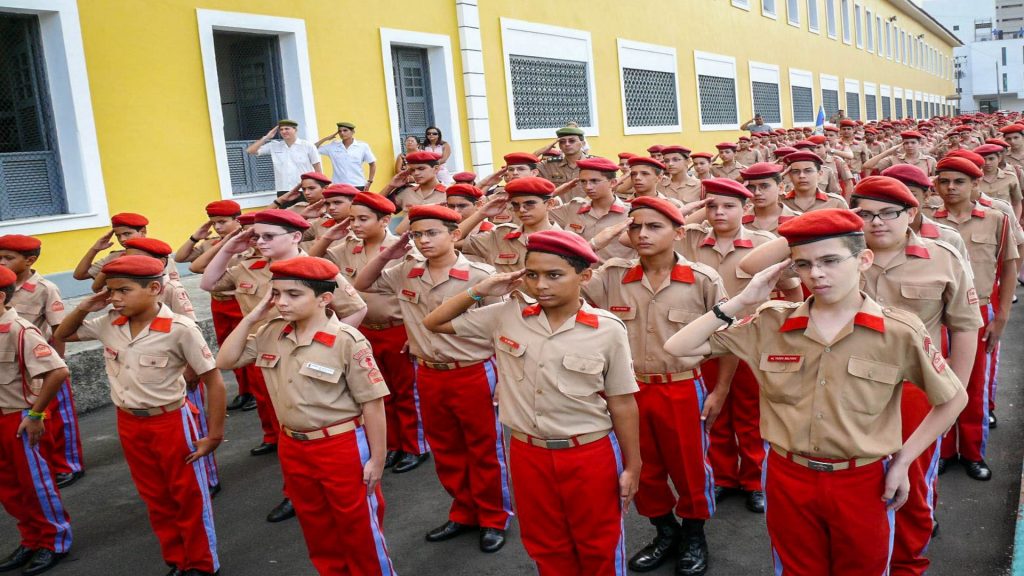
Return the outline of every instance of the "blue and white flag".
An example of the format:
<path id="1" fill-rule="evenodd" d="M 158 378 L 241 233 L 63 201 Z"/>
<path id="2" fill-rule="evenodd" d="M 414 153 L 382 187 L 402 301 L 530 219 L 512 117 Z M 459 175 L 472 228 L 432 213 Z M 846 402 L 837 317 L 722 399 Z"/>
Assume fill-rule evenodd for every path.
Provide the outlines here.
<path id="1" fill-rule="evenodd" d="M 822 104 L 819 104 L 819 108 L 816 119 L 815 123 L 815 127 L 813 133 L 818 135 L 823 134 L 826 120 L 825 112 Z"/>

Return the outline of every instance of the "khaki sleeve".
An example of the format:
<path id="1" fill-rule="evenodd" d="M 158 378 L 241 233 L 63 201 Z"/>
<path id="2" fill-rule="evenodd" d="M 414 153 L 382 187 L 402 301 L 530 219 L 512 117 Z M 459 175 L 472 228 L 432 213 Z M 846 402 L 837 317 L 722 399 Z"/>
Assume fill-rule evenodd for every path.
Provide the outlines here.
<path id="1" fill-rule="evenodd" d="M 235 289 L 237 284 L 236 275 L 238 267 L 242 264 L 235 264 L 228 267 L 223 275 L 209 292 L 226 292 Z"/>
<path id="2" fill-rule="evenodd" d="M 571 213 L 571 209 L 578 209 L 575 205 L 575 203 L 570 202 L 561 205 L 555 208 L 549 209 L 548 213 L 551 220 L 560 227 L 564 228 Z"/>
<path id="3" fill-rule="evenodd" d="M 194 245 L 189 254 L 185 258 L 184 262 L 192 262 L 196 260 L 199 256 L 206 252 L 211 245 L 209 240 L 205 240 L 198 244 Z"/>
<path id="4" fill-rule="evenodd" d="M 334 296 L 331 306 L 340 318 L 344 318 L 360 311 L 366 308 L 366 304 L 349 282 L 342 276 L 338 274 L 335 279 L 339 287 L 334 292 Z"/>
<path id="5" fill-rule="evenodd" d="M 1009 190 L 1009 194 L 1011 201 L 1015 201 L 1020 202 L 1022 198 L 1021 190 L 1018 179 L 1015 177 L 1011 183 Z"/>
<path id="6" fill-rule="evenodd" d="M 729 296 L 724 286 L 722 279 L 717 273 L 712 276 L 709 276 L 704 288 L 705 311 L 711 310 L 714 305 L 728 300 Z"/>
<path id="7" fill-rule="evenodd" d="M 402 278 L 408 274 L 405 272 L 405 267 L 400 263 L 396 265 L 385 267 L 378 278 L 370 287 L 366 292 L 390 295 L 396 295 L 401 290 Z"/>
<path id="8" fill-rule="evenodd" d="M 94 278 L 100 273 L 103 266 L 108 263 L 120 254 L 117 252 L 112 252 L 97 260 L 88 268 L 88 275 L 93 278 Z"/>
<path id="9" fill-rule="evenodd" d="M 942 322 L 950 331 L 957 332 L 975 331 L 983 326 L 983 321 L 980 314 L 977 295 L 974 284 L 961 260 L 954 252 L 950 254 L 956 256 L 952 262 L 956 280 L 948 285 L 944 295 L 945 305 Z"/>
<path id="10" fill-rule="evenodd" d="M 915 332 L 912 338 L 907 339 L 907 349 L 904 354 L 905 379 L 920 387 L 927 395 L 930 403 L 934 406 L 948 401 L 964 388 L 952 369 L 947 364 L 937 344 L 932 342 L 922 324 Z"/>
<path id="11" fill-rule="evenodd" d="M 616 396 L 636 393 L 639 390 L 634 373 L 628 337 L 625 327 L 617 320 L 601 318 L 600 323 L 614 323 L 614 329 L 610 331 L 609 337 L 610 341 L 606 353 L 607 361 L 604 382 L 605 396 Z"/>
<path id="12" fill-rule="evenodd" d="M 1000 262 L 1004 262 L 1019 259 L 1018 242 L 1014 240 L 1013 229 L 1006 229 L 1013 225 L 1009 217 L 1004 214 L 1001 229 Z"/>
<path id="13" fill-rule="evenodd" d="M 55 369 L 65 368 L 66 364 L 53 347 L 48 344 L 41 334 L 33 328 L 22 328 L 24 337 L 22 348 L 18 353 L 22 356 L 27 374 L 31 378 L 36 378 Z"/>
<path id="14" fill-rule="evenodd" d="M 452 325 L 456 335 L 462 337 L 482 339 L 492 341 L 498 328 L 502 314 L 506 311 L 506 306 L 518 308 L 518 302 L 512 299 L 506 301 L 471 309 L 452 320 Z"/>
<path id="15" fill-rule="evenodd" d="M 485 232 L 471 235 L 467 237 L 463 243 L 461 250 L 464 254 L 478 256 L 485 259 L 489 263 L 493 262 L 495 253 L 497 252 L 494 241 L 496 230 L 493 230 Z"/>
<path id="16" fill-rule="evenodd" d="M 84 320 L 76 332 L 75 336 L 81 341 L 100 340 L 102 322 L 107 321 L 108 315 L 104 314 L 95 318 Z"/>
<path id="17" fill-rule="evenodd" d="M 891 156 L 881 159 L 875 167 L 875 172 L 880 173 L 893 165 L 893 161 Z"/>
<path id="18" fill-rule="evenodd" d="M 174 313 L 184 316 L 194 321 L 196 320 L 194 312 L 194 308 L 189 297 L 187 290 L 182 286 L 173 286 L 169 306 Z"/>
<path id="19" fill-rule="evenodd" d="M 606 265 L 592 272 L 592 277 L 587 283 L 582 286 L 582 296 L 595 307 L 607 310 L 609 305 L 608 298 L 607 282 L 609 278 L 609 267 Z"/>
<path id="20" fill-rule="evenodd" d="M 759 364 L 758 336 L 759 328 L 759 316 L 755 315 L 741 320 L 736 324 L 730 327 L 721 329 L 713 333 L 708 341 L 711 347 L 711 353 L 708 357 L 715 357 L 733 355 L 746 362 L 752 367 L 756 368 Z"/>
<path id="21" fill-rule="evenodd" d="M 384 378 L 374 358 L 369 342 L 359 333 L 346 347 L 346 366 L 345 377 L 348 388 L 357 403 L 362 404 L 390 395 Z"/>
<path id="22" fill-rule="evenodd" d="M 257 337 L 263 327 L 261 327 L 256 334 L 249 334 L 247 337 L 244 349 L 237 361 L 233 364 L 232 368 L 235 369 L 243 367 L 254 363 L 257 357 L 258 351 L 257 345 L 258 341 Z"/>
<path id="23" fill-rule="evenodd" d="M 187 363 L 198 375 L 216 369 L 216 364 L 214 356 L 207 344 L 199 328 L 193 323 L 186 324 L 175 322 L 172 328 L 177 335 L 181 354 Z"/>
<path id="24" fill-rule="evenodd" d="M 56 286 L 50 285 L 46 287 L 45 314 L 46 322 L 51 326 L 59 325 L 63 320 L 66 314 L 65 310 L 65 306 L 59 290 Z"/>

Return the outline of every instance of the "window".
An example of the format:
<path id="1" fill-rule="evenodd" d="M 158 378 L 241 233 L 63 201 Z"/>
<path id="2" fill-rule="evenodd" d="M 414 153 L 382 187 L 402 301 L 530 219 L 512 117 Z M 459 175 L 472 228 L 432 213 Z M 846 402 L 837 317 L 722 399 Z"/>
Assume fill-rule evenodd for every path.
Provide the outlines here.
<path id="1" fill-rule="evenodd" d="M 903 33 L 898 27 L 894 27 L 893 33 L 894 37 L 894 49 L 895 55 L 894 59 L 897 63 L 902 61 L 903 57 L 900 45 L 900 40 L 902 36 L 903 38 Z"/>
<path id="2" fill-rule="evenodd" d="M 824 108 L 826 119 L 835 115 L 840 108 L 839 99 L 839 82 L 836 76 L 821 74 L 819 78 L 821 89 L 821 100 Z"/>
<path id="3" fill-rule="evenodd" d="M 869 121 L 873 121 L 878 120 L 878 116 L 876 90 L 876 85 L 868 82 L 864 82 L 864 120 Z"/>
<path id="4" fill-rule="evenodd" d="M 1006 73 L 1002 73 L 1002 89 L 1003 93 L 1008 91 L 1008 78 Z"/>
<path id="5" fill-rule="evenodd" d="M 777 13 L 776 4 L 775 0 L 762 0 L 762 15 L 775 19 L 777 17 Z"/>
<path id="6" fill-rule="evenodd" d="M 885 44 L 886 56 L 888 59 L 892 59 L 892 52 L 891 31 L 891 27 L 890 23 L 886 20 L 885 27 Z"/>
<path id="7" fill-rule="evenodd" d="M 790 79 L 793 120 L 793 124 L 798 127 L 807 126 L 813 126 L 815 122 L 815 113 L 813 93 L 813 76 L 811 72 L 797 69 L 790 69 L 789 74 Z"/>
<path id="8" fill-rule="evenodd" d="M 776 126 L 782 125 L 779 71 L 779 67 L 774 65 L 750 62 L 749 67 L 753 108 L 754 115 L 761 114 L 766 123 Z"/>
<path id="9" fill-rule="evenodd" d="M 828 37 L 834 39 L 837 37 L 836 32 L 835 0 L 825 0 L 826 29 Z"/>
<path id="10" fill-rule="evenodd" d="M 850 119 L 857 120 L 861 120 L 860 99 L 860 86 L 859 81 L 847 79 L 845 85 L 846 114 Z"/>
<path id="11" fill-rule="evenodd" d="M 868 52 L 874 52 L 874 23 L 871 10 L 866 10 L 865 22 L 865 26 L 867 41 L 866 43 Z"/>
<path id="12" fill-rule="evenodd" d="M 855 43 L 858 48 L 864 48 L 862 11 L 862 7 L 858 4 L 855 4 L 854 9 Z"/>
<path id="13" fill-rule="evenodd" d="M 918 98 L 916 100 L 916 118 L 921 119 L 923 116 L 923 112 L 922 105 L 923 103 L 920 97 L 920 93 L 917 93 Z"/>
<path id="14" fill-rule="evenodd" d="M 807 5 L 808 27 L 811 32 L 819 33 L 818 6 L 818 0 L 807 0 Z"/>
<path id="15" fill-rule="evenodd" d="M 719 55 L 695 51 L 694 55 L 699 105 L 701 130 L 737 130 L 739 126 L 738 107 L 738 96 L 736 86 L 736 67 L 735 58 Z"/>
<path id="16" fill-rule="evenodd" d="M 901 119 L 904 117 L 903 112 L 904 101 L 902 88 L 894 88 L 894 97 L 895 111 L 892 119 Z"/>
<path id="17" fill-rule="evenodd" d="M 575 121 L 589 136 L 597 135 L 598 123 L 590 32 L 501 18 L 503 48 L 506 65 L 506 81 L 512 140 L 518 140 L 550 137 L 554 129 Z"/>
<path id="18" fill-rule="evenodd" d="M 80 27 L 77 3 L 64 0 L 39 0 L 31 2 L 0 0 L 0 233 L 35 234 L 109 226 L 108 213 Z"/>
<path id="19" fill-rule="evenodd" d="M 884 85 L 879 86 L 879 90 L 881 101 L 881 119 L 891 119 L 891 87 Z"/>
<path id="20" fill-rule="evenodd" d="M 732 0 L 732 5 L 745 10 L 749 10 L 749 0 Z"/>
<path id="21" fill-rule="evenodd" d="M 876 29 L 876 52 L 879 57 L 883 57 L 883 33 L 882 22 L 881 17 L 876 15 L 875 19 Z"/>
<path id="22" fill-rule="evenodd" d="M 840 0 L 840 14 L 843 38 L 843 42 L 849 44 L 851 43 L 851 32 L 850 19 L 849 0 Z"/>
<path id="23" fill-rule="evenodd" d="M 678 133 L 681 129 L 676 70 L 677 65 L 675 48 L 617 39 L 625 125 L 624 134 Z"/>
<path id="24" fill-rule="evenodd" d="M 787 19 L 788 23 L 795 26 L 799 26 L 800 22 L 799 5 L 799 0 L 787 0 Z"/>

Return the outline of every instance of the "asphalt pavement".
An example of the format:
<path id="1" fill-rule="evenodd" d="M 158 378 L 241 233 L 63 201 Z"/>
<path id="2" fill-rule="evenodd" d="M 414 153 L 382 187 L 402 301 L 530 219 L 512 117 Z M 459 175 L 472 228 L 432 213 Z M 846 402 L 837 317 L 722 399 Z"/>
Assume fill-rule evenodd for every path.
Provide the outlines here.
<path id="1" fill-rule="evenodd" d="M 999 380 L 999 427 L 990 434 L 988 459 L 995 477 L 986 483 L 970 480 L 957 465 L 940 478 L 938 517 L 941 530 L 928 551 L 933 563 L 932 576 L 997 576 L 1008 574 L 1019 494 L 1024 441 L 1020 413 L 1024 365 L 1024 310 L 1017 310 L 1004 338 Z M 73 521 L 74 543 L 71 553 L 51 574 L 123 576 L 162 575 L 166 572 L 143 505 L 128 474 L 116 432 L 114 408 L 106 407 L 80 417 L 88 475 L 64 491 L 64 501 Z M 227 439 L 217 452 L 223 490 L 214 501 L 219 553 L 224 576 L 299 576 L 316 574 L 309 561 L 297 520 L 271 525 L 263 517 L 281 498 L 281 473 L 275 456 L 252 457 L 248 452 L 261 438 L 256 412 L 231 412 L 227 424 Z M 516 575 L 537 573 L 522 546 L 513 520 L 506 547 L 494 555 L 479 552 L 475 535 L 466 535 L 449 542 L 427 544 L 422 535 L 445 520 L 450 499 L 438 483 L 432 461 L 402 476 L 386 472 L 383 487 L 386 500 L 385 534 L 399 575 Z M 717 514 L 708 524 L 711 576 L 772 575 L 764 518 L 745 510 L 741 496 L 722 501 Z M 628 554 L 640 549 L 653 534 L 647 520 L 631 511 L 626 520 Z M 0 555 L 19 544 L 15 524 L 9 516 L 0 514 Z M 653 574 L 672 574 L 671 565 Z M 234 380 L 229 381 L 229 398 L 233 396 Z"/>

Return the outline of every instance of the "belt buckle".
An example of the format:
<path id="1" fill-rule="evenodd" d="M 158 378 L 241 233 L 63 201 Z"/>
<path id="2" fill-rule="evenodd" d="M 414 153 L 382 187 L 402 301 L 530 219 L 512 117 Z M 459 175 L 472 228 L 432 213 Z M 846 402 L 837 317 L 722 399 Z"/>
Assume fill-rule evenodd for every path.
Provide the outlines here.
<path id="1" fill-rule="evenodd" d="M 290 435 L 293 439 L 305 441 L 309 440 L 308 434 L 299 432 L 291 431 Z"/>
<path id="2" fill-rule="evenodd" d="M 572 447 L 572 439 L 555 439 L 553 440 L 545 440 L 547 448 L 552 449 L 566 449 Z"/>
<path id="3" fill-rule="evenodd" d="M 653 374 L 648 376 L 649 383 L 654 384 L 660 384 L 664 383 L 664 376 L 661 374 Z"/>
<path id="4" fill-rule="evenodd" d="M 813 470 L 823 472 L 834 472 L 834 465 L 831 463 L 821 462 L 808 459 L 807 461 L 808 463 L 807 467 Z"/>
<path id="5" fill-rule="evenodd" d="M 131 414 L 137 417 L 143 417 L 143 418 L 151 416 L 149 410 L 143 409 L 130 409 Z"/>

